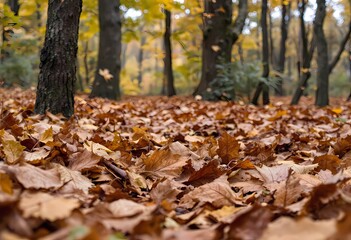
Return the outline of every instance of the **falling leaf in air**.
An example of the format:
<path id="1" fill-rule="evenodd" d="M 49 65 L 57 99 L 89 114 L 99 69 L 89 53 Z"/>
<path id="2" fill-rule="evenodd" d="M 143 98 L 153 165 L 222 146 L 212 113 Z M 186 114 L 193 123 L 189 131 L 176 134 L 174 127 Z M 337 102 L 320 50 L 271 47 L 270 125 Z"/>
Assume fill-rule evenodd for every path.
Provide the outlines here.
<path id="1" fill-rule="evenodd" d="M 112 79 L 113 77 L 113 76 L 108 69 L 99 69 L 99 75 L 100 75 L 105 79 L 103 80 L 108 81 Z"/>

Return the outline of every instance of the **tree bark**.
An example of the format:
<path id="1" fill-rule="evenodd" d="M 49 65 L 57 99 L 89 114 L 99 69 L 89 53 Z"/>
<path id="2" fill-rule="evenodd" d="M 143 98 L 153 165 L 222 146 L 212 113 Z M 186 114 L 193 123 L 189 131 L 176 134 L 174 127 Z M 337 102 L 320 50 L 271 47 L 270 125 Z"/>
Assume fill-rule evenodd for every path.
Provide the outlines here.
<path id="1" fill-rule="evenodd" d="M 328 49 L 326 40 L 323 29 L 323 25 L 326 14 L 326 0 L 317 0 L 317 8 L 316 15 L 314 21 L 314 32 L 316 40 L 317 56 L 317 63 L 318 67 L 317 72 L 317 87 L 315 103 L 318 106 L 325 106 L 329 104 L 329 97 L 328 93 L 329 89 L 329 79 L 328 56 Z"/>
<path id="2" fill-rule="evenodd" d="M 300 17 L 300 29 L 301 33 L 302 51 L 302 68 L 300 71 L 299 85 L 296 89 L 291 102 L 291 105 L 297 105 L 303 93 L 307 86 L 308 79 L 310 78 L 311 74 L 310 70 L 311 62 L 313 55 L 315 47 L 315 38 L 313 35 L 310 48 L 308 51 L 308 40 L 305 23 L 304 19 L 305 9 L 306 5 L 304 0 L 301 0 L 299 4 Z"/>
<path id="3" fill-rule="evenodd" d="M 101 97 L 116 100 L 120 99 L 120 85 L 121 55 L 121 28 L 120 1 L 118 0 L 99 0 L 98 4 L 99 8 L 99 23 L 100 29 L 98 61 L 97 68 L 92 90 L 90 97 Z M 112 76 L 107 78 L 98 73 L 101 71 L 108 71 Z"/>
<path id="4" fill-rule="evenodd" d="M 230 62 L 231 60 L 232 45 L 236 42 L 240 35 L 245 24 L 245 20 L 247 15 L 247 0 L 239 0 L 239 9 L 238 16 L 232 25 L 232 0 L 219 0 L 215 1 L 209 0 L 204 0 L 203 27 L 202 58 L 202 74 L 200 83 L 194 93 L 194 95 L 202 95 L 206 92 L 209 85 L 217 76 L 217 65 L 221 63 L 221 61 Z"/>
<path id="5" fill-rule="evenodd" d="M 262 0 L 261 24 L 262 34 L 262 58 L 263 70 L 262 77 L 268 79 L 269 75 L 269 52 L 268 33 L 267 22 L 267 18 L 268 0 Z M 260 82 L 257 87 L 255 93 L 251 102 L 255 105 L 258 105 L 258 100 L 261 93 L 263 90 L 263 104 L 265 105 L 269 104 L 270 100 L 269 99 L 269 87 L 265 86 L 263 82 Z"/>
<path id="6" fill-rule="evenodd" d="M 40 61 L 40 70 L 37 89 L 37 94 L 34 113 L 40 114 L 44 114 L 47 110 L 54 114 L 62 113 L 67 118 L 74 114 L 74 85 L 76 81 L 76 58 L 78 46 L 77 44 L 78 38 L 79 19 L 82 7 L 82 0 L 49 0 L 48 13 L 44 46 L 41 52 Z"/>
<path id="7" fill-rule="evenodd" d="M 290 21 L 291 13 L 291 3 L 290 1 L 287 5 L 286 3 L 287 2 L 283 0 L 281 6 L 282 4 L 282 17 L 280 29 L 281 29 L 280 49 L 278 62 L 276 66 L 277 67 L 277 71 L 282 75 L 284 73 L 285 67 L 285 62 L 286 46 L 286 42 L 288 38 L 288 30 Z M 282 96 L 284 95 L 283 88 L 283 78 L 280 76 L 278 76 L 278 82 L 277 86 L 275 90 L 275 94 L 278 96 Z"/>
<path id="8" fill-rule="evenodd" d="M 167 94 L 168 96 L 172 96 L 176 95 L 176 93 L 174 85 L 174 79 L 172 65 L 172 56 L 171 35 L 171 13 L 168 9 L 164 9 L 165 18 L 165 22 L 164 43 L 165 48 L 164 67 L 164 76 L 167 80 Z"/>

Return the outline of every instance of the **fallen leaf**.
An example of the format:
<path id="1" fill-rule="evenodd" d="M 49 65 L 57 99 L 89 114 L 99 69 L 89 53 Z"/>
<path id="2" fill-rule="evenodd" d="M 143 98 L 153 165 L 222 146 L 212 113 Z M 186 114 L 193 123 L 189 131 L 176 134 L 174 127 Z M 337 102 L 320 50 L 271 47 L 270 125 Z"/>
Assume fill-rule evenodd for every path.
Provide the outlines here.
<path id="1" fill-rule="evenodd" d="M 44 219 L 51 221 L 62 219 L 69 217 L 74 209 L 78 208 L 81 205 L 77 199 L 71 199 L 58 196 L 54 196 L 47 193 L 40 192 L 34 193 L 26 192 L 22 194 L 19 204 L 19 207 L 23 212 L 24 217 L 29 218 L 27 217 L 32 217 Z"/>
<path id="2" fill-rule="evenodd" d="M 222 162 L 226 164 L 228 163 L 239 156 L 239 152 L 240 146 L 235 138 L 235 137 L 230 136 L 228 133 L 225 132 L 224 131 L 218 141 L 218 148 L 217 153 L 222 160 Z"/>
<path id="3" fill-rule="evenodd" d="M 19 159 L 23 153 L 25 147 L 23 146 L 18 142 L 13 140 L 7 140 L 9 141 L 4 141 L 2 142 L 3 146 L 3 151 L 6 157 L 6 162 L 10 164 L 15 164 Z"/>
<path id="4" fill-rule="evenodd" d="M 336 226 L 336 220 L 334 219 L 329 220 L 315 221 L 305 217 L 295 220 L 291 218 L 287 217 L 281 217 L 269 224 L 267 228 L 264 232 L 260 240 L 281 240 L 282 238 L 285 240 L 298 240 L 302 239 L 315 240 L 334 239 L 330 237 L 337 231 Z"/>

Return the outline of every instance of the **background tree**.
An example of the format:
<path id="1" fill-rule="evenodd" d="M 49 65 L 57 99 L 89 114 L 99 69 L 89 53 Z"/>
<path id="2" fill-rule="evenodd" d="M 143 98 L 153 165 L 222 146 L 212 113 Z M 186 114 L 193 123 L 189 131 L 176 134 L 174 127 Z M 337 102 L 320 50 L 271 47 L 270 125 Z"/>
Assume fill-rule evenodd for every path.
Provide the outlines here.
<path id="1" fill-rule="evenodd" d="M 216 0 L 218 1 L 204 0 L 203 24 L 202 31 L 203 31 L 202 54 L 202 73 L 200 82 L 193 95 L 203 95 L 210 83 L 216 78 L 217 72 L 216 66 L 222 62 L 220 61 L 231 62 L 232 45 L 236 42 L 244 27 L 247 14 L 247 0 L 239 0 L 239 13 L 233 25 L 232 22 L 232 0 Z"/>
<path id="2" fill-rule="evenodd" d="M 301 97 L 307 86 L 308 79 L 311 77 L 311 69 L 310 71 L 311 63 L 315 47 L 315 41 L 313 36 L 310 47 L 309 49 L 308 46 L 308 36 L 305 23 L 304 16 L 306 8 L 306 3 L 304 0 L 300 0 L 302 1 L 299 1 L 299 10 L 300 14 L 299 16 L 300 28 L 300 32 L 302 47 L 302 69 L 298 68 L 299 74 L 299 82 L 292 99 L 291 102 L 292 105 L 298 104 L 299 101 Z"/>
<path id="3" fill-rule="evenodd" d="M 277 84 L 275 91 L 276 95 L 280 96 L 284 95 L 283 86 L 283 78 L 282 76 L 284 73 L 285 68 L 286 42 L 288 38 L 288 34 L 289 24 L 291 16 L 291 1 L 283 0 L 281 2 L 281 13 L 282 11 L 280 30 L 281 32 L 280 47 L 278 60 L 276 65 L 276 69 L 279 74 Z"/>
<path id="4" fill-rule="evenodd" d="M 172 64 L 172 55 L 171 34 L 171 11 L 165 8 L 164 10 L 165 18 L 165 22 L 164 43 L 165 52 L 164 61 L 164 78 L 166 78 L 167 90 L 167 96 L 171 96 L 176 95 L 176 92 L 174 86 L 174 78 Z"/>
<path id="5" fill-rule="evenodd" d="M 262 60 L 263 70 L 262 77 L 268 80 L 269 76 L 269 49 L 268 38 L 267 17 L 268 1 L 266 0 L 262 0 L 261 20 L 262 38 Z M 256 89 L 255 93 L 251 102 L 255 105 L 258 105 L 258 100 L 261 93 L 262 91 L 263 93 L 263 103 L 264 105 L 269 104 L 269 89 L 267 85 L 265 85 L 263 81 L 260 81 Z"/>
<path id="6" fill-rule="evenodd" d="M 317 0 L 317 7 L 316 14 L 314 22 L 314 32 L 316 41 L 317 55 L 317 63 L 318 67 L 317 72 L 317 87 L 315 104 L 318 106 L 325 106 L 329 104 L 329 74 L 328 55 L 328 51 L 327 42 L 324 33 L 323 29 L 323 25 L 326 14 L 326 0 Z"/>
<path id="7" fill-rule="evenodd" d="M 120 58 L 121 54 L 121 27 L 120 4 L 120 0 L 99 0 L 99 23 L 100 29 L 99 48 L 97 69 L 90 97 L 102 97 L 112 99 L 120 99 L 120 88 L 119 84 L 120 76 L 121 62 Z"/>
<path id="8" fill-rule="evenodd" d="M 49 0 L 48 13 L 44 46 L 41 52 L 40 59 L 40 71 L 38 81 L 36 102 L 35 105 L 35 113 L 40 114 L 44 114 L 47 110 L 55 114 L 61 113 L 66 117 L 70 117 L 74 112 L 74 86 L 76 79 L 76 60 L 79 23 L 79 19 L 82 7 L 82 0 Z"/>

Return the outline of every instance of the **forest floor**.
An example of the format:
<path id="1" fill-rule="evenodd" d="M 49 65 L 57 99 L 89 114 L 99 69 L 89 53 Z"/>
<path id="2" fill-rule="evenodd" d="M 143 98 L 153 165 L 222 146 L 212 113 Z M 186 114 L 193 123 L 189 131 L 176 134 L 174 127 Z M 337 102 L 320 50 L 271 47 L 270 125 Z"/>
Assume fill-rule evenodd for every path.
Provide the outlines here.
<path id="1" fill-rule="evenodd" d="M 273 104 L 265 107 L 238 105 L 228 102 L 204 102 L 185 97 L 131 97 L 119 102 L 76 96 L 75 116 L 67 121 L 63 118 L 49 113 L 45 116 L 32 115 L 35 97 L 34 91 L 8 90 L 0 89 L 0 239 L 41 239 L 50 240 L 73 239 L 156 239 L 176 240 L 239 239 L 313 239 L 351 239 L 351 104 L 335 98 L 331 107 L 315 108 L 311 100 L 305 100 L 298 106 L 289 106 L 287 98 L 274 99 Z"/>

